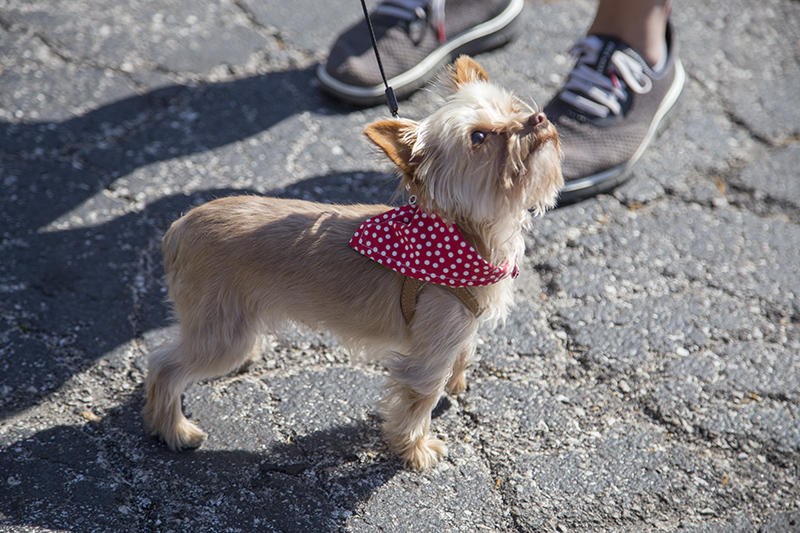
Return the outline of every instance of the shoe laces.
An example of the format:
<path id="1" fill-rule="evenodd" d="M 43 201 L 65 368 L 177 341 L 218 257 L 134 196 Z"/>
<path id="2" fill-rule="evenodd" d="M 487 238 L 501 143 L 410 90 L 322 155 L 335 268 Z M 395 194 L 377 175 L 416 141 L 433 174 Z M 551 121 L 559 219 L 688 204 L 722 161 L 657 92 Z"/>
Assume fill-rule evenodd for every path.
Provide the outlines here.
<path id="1" fill-rule="evenodd" d="M 417 20 L 425 20 L 427 16 L 426 9 L 430 4 L 433 21 L 436 28 L 438 37 L 440 42 L 444 42 L 446 39 L 444 28 L 444 8 L 445 0 L 385 0 L 376 7 L 374 14 L 388 16 L 409 22 L 413 22 Z"/>
<path id="2" fill-rule="evenodd" d="M 577 56 L 577 62 L 559 95 L 560 99 L 570 104 L 583 112 L 595 117 L 604 118 L 610 114 L 619 115 L 622 110 L 622 104 L 628 100 L 630 92 L 641 94 L 649 92 L 652 88 L 652 81 L 645 73 L 642 63 L 619 49 L 614 50 L 603 72 L 599 71 L 597 65 L 599 56 L 605 46 L 605 41 L 596 36 L 589 36 L 577 42 L 570 51 L 573 56 Z"/>

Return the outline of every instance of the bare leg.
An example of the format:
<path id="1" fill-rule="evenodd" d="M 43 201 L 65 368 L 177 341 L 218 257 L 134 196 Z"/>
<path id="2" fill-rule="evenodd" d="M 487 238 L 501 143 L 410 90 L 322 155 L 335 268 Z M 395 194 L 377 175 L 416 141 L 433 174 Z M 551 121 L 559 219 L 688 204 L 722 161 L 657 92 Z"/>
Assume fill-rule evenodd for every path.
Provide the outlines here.
<path id="1" fill-rule="evenodd" d="M 600 0 L 595 18 L 587 33 L 591 35 L 608 36 L 618 38 L 639 52 L 646 61 L 652 66 L 657 64 L 665 54 L 665 34 L 666 26 L 671 10 L 670 0 Z"/>

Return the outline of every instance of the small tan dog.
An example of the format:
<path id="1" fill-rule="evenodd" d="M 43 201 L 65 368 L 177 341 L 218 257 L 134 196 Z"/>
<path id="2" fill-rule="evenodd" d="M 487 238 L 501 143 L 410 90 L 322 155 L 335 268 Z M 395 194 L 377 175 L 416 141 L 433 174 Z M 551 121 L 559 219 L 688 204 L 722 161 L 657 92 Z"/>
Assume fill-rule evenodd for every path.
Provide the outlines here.
<path id="1" fill-rule="evenodd" d="M 180 323 L 180 340 L 156 351 L 150 356 L 144 417 L 149 431 L 163 439 L 172 450 L 199 447 L 206 434 L 181 413 L 181 394 L 190 383 L 231 373 L 249 359 L 262 330 L 275 330 L 288 320 L 333 332 L 351 349 L 383 357 L 392 381 L 383 405 L 384 430 L 392 449 L 412 468 L 425 469 L 435 464 L 446 451 L 444 443 L 430 434 L 431 413 L 443 392 L 457 393 L 465 389 L 465 370 L 474 353 L 478 322 L 504 320 L 512 301 L 511 269 L 524 255 L 523 229 L 529 224 L 530 210 L 537 215 L 554 206 L 563 183 L 557 132 L 547 119 L 505 90 L 489 83 L 486 74 L 472 59 L 460 57 L 448 76 L 454 92 L 440 109 L 420 123 L 401 119 L 376 122 L 364 132 L 401 169 L 401 186 L 417 204 L 408 207 L 418 220 L 435 221 L 446 251 L 460 229 L 462 249 L 479 253 L 483 269 L 495 268 L 500 281 L 458 289 L 419 281 L 409 298 L 403 283 L 412 279 L 354 250 L 349 244 L 369 217 L 377 219 L 393 209 L 385 205 L 327 205 L 294 200 L 244 196 L 219 199 L 195 208 L 173 224 L 164 237 L 162 247 L 169 295 Z M 400 308 L 401 291 L 410 309 Z"/>

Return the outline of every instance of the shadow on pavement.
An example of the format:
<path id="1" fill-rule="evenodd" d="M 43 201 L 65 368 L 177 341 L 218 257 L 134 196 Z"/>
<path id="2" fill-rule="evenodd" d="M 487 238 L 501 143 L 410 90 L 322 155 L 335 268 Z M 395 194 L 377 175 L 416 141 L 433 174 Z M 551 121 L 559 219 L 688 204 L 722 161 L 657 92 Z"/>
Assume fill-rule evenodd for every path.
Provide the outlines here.
<path id="1" fill-rule="evenodd" d="M 312 90 L 313 68 L 290 70 L 219 83 L 169 86 L 118 101 L 62 122 L 0 123 L 0 181 L 6 188 L 0 200 L 0 372 L 0 420 L 34 405 L 98 358 L 152 328 L 165 326 L 169 319 L 161 279 L 160 237 L 172 221 L 192 206 L 215 197 L 254 192 L 225 189 L 165 197 L 139 210 L 96 224 L 87 219 L 85 227 L 67 230 L 42 229 L 90 199 L 103 205 L 105 192 L 116 180 L 152 163 L 206 151 L 256 135 L 290 116 L 311 109 L 327 109 L 333 113 L 351 110 Z M 324 174 L 275 193 L 301 198 L 349 203 L 387 201 L 394 190 L 386 178 L 374 173 Z"/>
<path id="2" fill-rule="evenodd" d="M 289 117 L 310 109 L 325 108 L 332 113 L 345 112 L 353 109 L 330 100 L 310 88 L 314 77 L 313 68 L 270 73 L 226 82 L 191 85 L 172 85 L 108 104 L 71 119 L 60 122 L 0 123 L 0 181 L 12 178 L 13 200 L 4 202 L 4 213 L 10 223 L 24 219 L 26 226 L 37 228 L 49 223 L 109 186 L 115 180 L 151 163 L 204 152 L 257 135 Z"/>
<path id="3" fill-rule="evenodd" d="M 247 530 L 335 532 L 355 508 L 401 470 L 400 464 L 380 450 L 364 454 L 364 450 L 381 444 L 380 430 L 375 420 L 340 426 L 312 433 L 291 443 L 272 443 L 264 453 L 237 450 L 172 453 L 146 434 L 138 414 L 141 406 L 139 394 L 126 405 L 121 406 L 100 421 L 80 426 L 60 424 L 8 445 L 0 455 L 0 466 L 8 489 L 0 492 L 0 524 L 86 531 L 204 531 Z"/>
<path id="4" fill-rule="evenodd" d="M 193 194 L 165 197 L 147 206 L 142 212 L 130 213 L 100 225 L 79 229 L 41 233 L 33 225 L 26 228 L 25 245 L 15 247 L 10 256 L 0 261 L 0 267 L 13 273 L 15 287 L 4 295 L 5 345 L 0 348 L 0 420 L 36 404 L 58 388 L 73 375 L 86 369 L 97 359 L 146 332 L 169 324 L 169 308 L 165 302 L 160 240 L 169 225 L 191 207 L 215 198 L 235 194 L 255 194 L 249 190 L 217 189 Z M 343 203 L 384 202 L 392 196 L 394 185 L 385 175 L 367 172 L 324 175 L 308 179 L 276 193 L 282 196 Z"/>
<path id="5" fill-rule="evenodd" d="M 101 356 L 151 329 L 169 325 L 169 308 L 164 302 L 160 245 L 161 237 L 171 223 L 192 206 L 214 198 L 236 194 L 254 194 L 247 190 L 220 189 L 188 195 L 167 197 L 147 206 L 142 212 L 128 214 L 98 226 L 50 233 L 29 232 L 26 245 L 14 250 L 11 267 L 18 289 L 6 295 L 6 304 L 15 307 L 13 315 L 7 317 L 7 345 L 0 350 L 0 388 L 6 392 L 0 396 L 0 412 L 7 416 L 31 406 L 56 389 L 74 374 L 85 369 Z M 311 178 L 279 193 L 283 196 L 345 203 L 386 201 L 392 195 L 393 185 L 385 176 L 372 173 L 345 173 Z"/>

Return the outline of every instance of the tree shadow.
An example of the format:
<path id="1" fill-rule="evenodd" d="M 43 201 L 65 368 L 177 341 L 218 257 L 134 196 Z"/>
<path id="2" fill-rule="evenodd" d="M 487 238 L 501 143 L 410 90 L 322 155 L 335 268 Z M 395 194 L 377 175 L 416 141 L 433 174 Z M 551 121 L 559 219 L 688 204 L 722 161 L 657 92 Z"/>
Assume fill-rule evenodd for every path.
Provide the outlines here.
<path id="1" fill-rule="evenodd" d="M 4 217 L 12 228 L 19 219 L 36 228 L 47 224 L 107 187 L 115 180 L 151 163 L 204 152 L 257 135 L 289 117 L 307 110 L 323 109 L 331 113 L 349 112 L 354 108 L 333 101 L 312 88 L 314 75 L 312 67 L 302 70 L 288 70 L 224 82 L 192 85 L 172 85 L 114 102 L 62 122 L 0 123 L 0 181 L 7 185 L 9 196 L 4 204 Z"/>
<path id="2" fill-rule="evenodd" d="M 402 468 L 398 461 L 384 453 L 378 423 L 372 419 L 314 432 L 289 442 L 273 442 L 265 452 L 200 450 L 181 453 L 170 452 L 153 438 L 147 437 L 138 414 L 141 402 L 136 399 L 110 412 L 102 421 L 81 426 L 61 425 L 45 429 L 7 446 L 0 454 L 0 466 L 7 489 L 0 492 L 0 525 L 93 531 L 273 531 L 328 532 L 339 531 L 343 522 L 374 492 L 394 477 Z"/>

